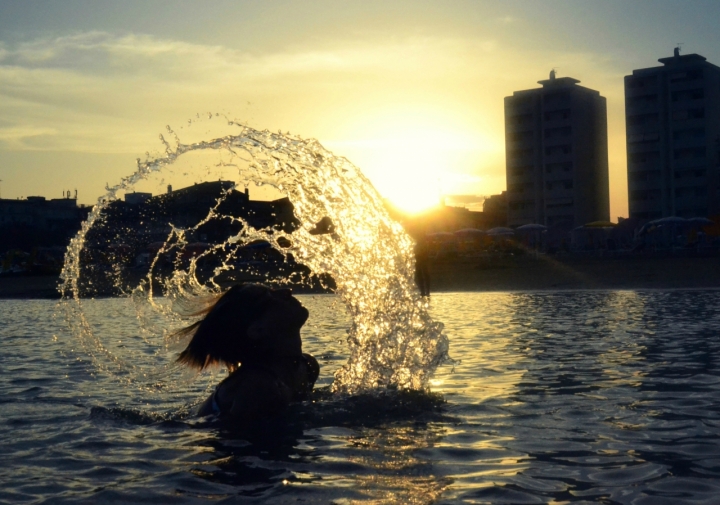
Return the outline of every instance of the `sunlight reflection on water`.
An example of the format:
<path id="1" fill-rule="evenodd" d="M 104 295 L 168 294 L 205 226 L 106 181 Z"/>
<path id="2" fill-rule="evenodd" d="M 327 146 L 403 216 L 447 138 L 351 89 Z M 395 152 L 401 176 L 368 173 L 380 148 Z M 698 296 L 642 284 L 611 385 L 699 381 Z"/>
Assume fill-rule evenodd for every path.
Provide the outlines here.
<path id="1" fill-rule="evenodd" d="M 0 389 L 4 420 L 0 425 L 0 478 L 4 484 L 0 500 L 62 503 L 153 500 L 192 503 L 221 500 L 255 503 L 287 503 L 302 499 L 312 503 L 598 503 L 651 504 L 716 503 L 720 488 L 720 291 L 627 292 L 589 291 L 561 293 L 473 293 L 433 295 L 429 309 L 434 319 L 444 322 L 455 364 L 440 367 L 432 380 L 432 390 L 443 395 L 444 403 L 431 396 L 338 397 L 319 391 L 313 404 L 297 406 L 289 423 L 268 426 L 266 434 L 240 434 L 190 418 L 183 411 L 204 396 L 217 377 L 204 376 L 173 394 L 132 390 L 94 370 L 87 357 L 66 347 L 61 322 L 52 318 L 53 303 L 38 301 L 2 301 L 0 307 L 3 320 Z M 347 356 L 345 341 L 349 320 L 330 295 L 300 297 L 312 314 L 304 333 L 304 349 L 319 357 L 322 369 L 319 387 L 327 387 Z M 96 300 L 92 308 L 107 315 L 104 326 L 118 346 L 138 341 L 116 300 Z M 170 352 L 149 359 L 172 359 Z"/>

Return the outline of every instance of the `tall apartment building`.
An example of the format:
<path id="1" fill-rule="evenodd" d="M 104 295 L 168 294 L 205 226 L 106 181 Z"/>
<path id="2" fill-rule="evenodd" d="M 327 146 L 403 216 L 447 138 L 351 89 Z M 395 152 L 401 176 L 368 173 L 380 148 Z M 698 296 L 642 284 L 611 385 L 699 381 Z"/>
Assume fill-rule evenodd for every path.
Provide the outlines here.
<path id="1" fill-rule="evenodd" d="M 535 223 L 551 226 L 560 225 L 579 226 L 592 221 L 609 220 L 609 198 L 606 99 L 597 91 L 578 85 L 579 80 L 568 77 L 557 78 L 552 70 L 549 79 L 538 81 L 543 87 L 515 92 L 505 99 L 506 164 L 508 211 L 508 224 L 512 226 Z"/>
<path id="2" fill-rule="evenodd" d="M 645 219 L 653 219 L 671 216 L 690 217 L 720 215 L 720 187 L 718 147 L 720 140 L 720 68 L 707 62 L 705 58 L 697 54 L 681 55 L 676 47 L 673 57 L 659 59 L 663 66 L 635 70 L 625 80 L 629 207 L 630 216 Z"/>

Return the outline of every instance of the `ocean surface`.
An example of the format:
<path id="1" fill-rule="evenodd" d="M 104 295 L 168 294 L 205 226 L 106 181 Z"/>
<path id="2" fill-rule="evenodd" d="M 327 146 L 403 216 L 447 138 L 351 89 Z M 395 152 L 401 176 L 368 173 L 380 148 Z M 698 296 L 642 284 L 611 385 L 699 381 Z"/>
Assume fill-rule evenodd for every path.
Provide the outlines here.
<path id="1" fill-rule="evenodd" d="M 0 300 L 0 503 L 309 503 L 346 505 L 355 503 L 606 504 L 720 504 L 720 291 L 682 291 L 607 291 L 433 294 L 430 301 L 430 315 L 444 324 L 454 362 L 440 367 L 431 382 L 432 392 L 335 397 L 327 391 L 334 371 L 344 362 L 347 319 L 342 304 L 333 296 L 299 296 L 312 314 L 304 332 L 304 350 L 317 356 L 323 368 L 313 401 L 295 406 L 285 419 L 270 423 L 255 432 L 240 432 L 216 421 L 194 418 L 191 412 L 220 378 L 219 374 L 192 378 L 177 368 L 177 387 L 166 389 L 131 382 L 96 369 L 88 355 L 76 346 L 54 301 Z M 140 344 L 132 311 L 121 298 L 87 301 L 85 311 L 101 324 L 103 337 L 118 352 Z M 157 355 L 158 364 L 172 360 L 173 353 Z"/>

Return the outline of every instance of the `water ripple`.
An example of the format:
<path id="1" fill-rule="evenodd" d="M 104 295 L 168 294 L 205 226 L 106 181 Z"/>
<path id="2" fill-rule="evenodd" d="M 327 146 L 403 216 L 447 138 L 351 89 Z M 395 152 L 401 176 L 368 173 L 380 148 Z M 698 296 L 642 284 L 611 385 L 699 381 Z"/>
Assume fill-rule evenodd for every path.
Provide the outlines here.
<path id="1" fill-rule="evenodd" d="M 315 319 L 308 322 L 307 351 L 321 357 L 323 385 L 309 404 L 297 406 L 290 419 L 257 433 L 236 433 L 218 424 L 191 418 L 189 408 L 206 394 L 205 384 L 191 385 L 170 397 L 129 390 L 110 378 L 96 373 L 88 361 L 53 337 L 52 302 L 1 302 L 0 315 L 9 323 L 2 331 L 3 352 L 0 356 L 0 400 L 4 409 L 0 427 L 0 502 L 13 503 L 207 503 L 396 503 L 439 504 L 598 503 L 638 505 L 718 504 L 720 486 L 720 291 L 680 291 L 676 292 L 628 292 L 449 294 L 433 295 L 430 308 L 433 317 L 445 323 L 455 363 L 441 367 L 430 383 L 440 395 L 335 397 L 326 391 L 334 373 L 344 363 L 343 318 L 322 319 L 332 305 L 332 297 L 303 297 Z"/>

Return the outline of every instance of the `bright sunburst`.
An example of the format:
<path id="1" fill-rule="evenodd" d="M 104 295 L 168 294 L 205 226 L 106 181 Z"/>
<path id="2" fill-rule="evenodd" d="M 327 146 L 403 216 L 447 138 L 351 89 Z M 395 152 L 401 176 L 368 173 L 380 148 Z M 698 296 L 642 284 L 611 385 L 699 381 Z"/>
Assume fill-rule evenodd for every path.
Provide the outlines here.
<path id="1" fill-rule="evenodd" d="M 482 192 L 482 179 L 473 168 L 483 165 L 484 157 L 494 156 L 495 152 L 502 149 L 492 138 L 475 135 L 470 135 L 467 130 L 444 128 L 442 118 L 430 116 L 412 117 L 397 115 L 381 121 L 372 129 L 373 136 L 362 140 L 331 142 L 330 147 L 344 153 L 363 170 L 381 194 L 395 206 L 406 212 L 416 213 L 438 205 L 445 193 L 473 193 Z"/>

